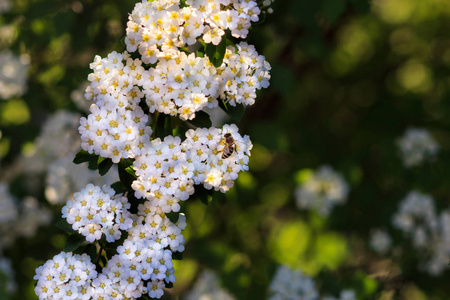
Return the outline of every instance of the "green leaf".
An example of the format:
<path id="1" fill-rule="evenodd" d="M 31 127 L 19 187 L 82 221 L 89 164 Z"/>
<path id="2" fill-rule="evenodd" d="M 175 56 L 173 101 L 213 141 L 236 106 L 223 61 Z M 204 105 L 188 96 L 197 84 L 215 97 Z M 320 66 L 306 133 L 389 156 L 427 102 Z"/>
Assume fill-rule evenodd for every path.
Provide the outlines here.
<path id="1" fill-rule="evenodd" d="M 169 125 L 170 120 L 170 116 L 160 113 L 158 116 L 157 122 L 156 123 L 156 127 L 153 131 L 156 137 L 160 137 L 158 138 L 163 139 L 167 136 L 172 134 L 171 127 L 173 126 Z"/>
<path id="2" fill-rule="evenodd" d="M 245 109 L 243 105 L 237 104 L 236 106 L 226 105 L 227 104 L 222 101 L 219 101 L 219 107 L 223 110 L 229 115 L 231 119 L 237 122 L 240 122 L 243 117 L 245 113 Z"/>
<path id="3" fill-rule="evenodd" d="M 106 158 L 99 156 L 97 160 L 97 164 L 100 165 Z"/>
<path id="4" fill-rule="evenodd" d="M 209 59 L 212 64 L 217 68 L 221 66 L 222 65 L 226 50 L 227 43 L 227 39 L 225 35 L 222 38 L 221 42 L 216 46 L 211 43 L 206 45 L 205 52 Z"/>
<path id="5" fill-rule="evenodd" d="M 177 212 L 170 212 L 165 214 L 170 221 L 175 224 L 178 222 L 179 216 L 180 214 Z"/>
<path id="6" fill-rule="evenodd" d="M 118 194 L 124 193 L 128 191 L 129 191 L 129 187 L 128 189 L 122 182 L 118 181 L 112 184 L 111 185 L 111 186 L 115 191 Z"/>
<path id="7" fill-rule="evenodd" d="M 74 229 L 73 231 L 72 225 L 67 222 L 66 219 L 61 219 L 55 224 L 57 228 L 62 230 L 66 232 L 69 232 L 74 233 L 75 231 Z"/>
<path id="8" fill-rule="evenodd" d="M 133 176 L 134 178 L 138 178 L 137 177 L 134 170 L 132 166 L 130 166 L 126 168 L 125 171 L 129 174 Z"/>
<path id="9" fill-rule="evenodd" d="M 121 160 L 118 165 L 118 168 L 119 178 L 123 185 L 127 187 L 131 187 L 131 185 L 135 179 L 136 177 L 126 171 L 127 168 L 131 166 L 132 162 L 132 160 L 128 159 L 121 159 Z M 131 164 L 130 162 L 131 160 Z"/>
<path id="10" fill-rule="evenodd" d="M 198 198 L 203 204 L 207 205 L 211 202 L 213 193 L 215 191 L 211 190 L 208 190 L 202 186 L 198 186 L 195 188 L 195 192 L 193 196 L 194 198 Z"/>
<path id="11" fill-rule="evenodd" d="M 188 122 L 196 127 L 201 128 L 208 127 L 208 128 L 212 126 L 212 121 L 211 123 L 210 117 L 206 112 L 202 111 L 199 111 L 195 113 L 195 117 L 193 120 L 189 120 Z"/>
<path id="12" fill-rule="evenodd" d="M 83 162 L 88 162 L 95 159 L 96 161 L 98 156 L 93 154 L 88 154 L 90 153 L 82 149 L 80 149 L 80 151 L 76 154 L 74 160 L 73 158 L 73 163 L 78 164 L 85 163 Z"/>
<path id="13" fill-rule="evenodd" d="M 173 252 L 172 255 L 172 259 L 175 260 L 182 260 L 183 258 L 183 254 L 184 253 L 180 252 L 176 251 L 178 252 Z"/>
<path id="14" fill-rule="evenodd" d="M 66 243 L 63 249 L 64 252 L 73 252 L 86 242 L 85 238 L 77 233 L 72 233 L 74 234 L 69 235 L 66 241 Z"/>
<path id="15" fill-rule="evenodd" d="M 98 169 L 98 165 L 96 157 L 95 159 L 89 161 L 88 166 L 88 167 L 90 170 L 94 170 L 94 171 Z"/>
<path id="16" fill-rule="evenodd" d="M 112 160 L 108 158 L 101 161 L 98 165 L 99 174 L 102 176 L 103 176 L 109 171 L 113 164 Z"/>
<path id="17" fill-rule="evenodd" d="M 89 244 L 84 247 L 83 252 L 88 254 L 92 260 L 90 261 L 95 263 L 97 260 L 98 255 L 97 250 L 97 246 L 94 244 Z"/>
<path id="18" fill-rule="evenodd" d="M 347 1 L 345 0 L 324 0 L 322 3 L 322 10 L 324 18 L 331 24 L 334 24 L 339 18 L 342 15 L 345 10 L 347 5 Z"/>
<path id="19" fill-rule="evenodd" d="M 172 120 L 170 116 L 167 116 L 167 118 L 165 118 L 164 127 L 165 136 L 170 135 L 172 135 L 173 131 L 172 122 Z"/>
<path id="20" fill-rule="evenodd" d="M 104 255 L 103 255 L 100 257 L 99 264 L 102 268 L 106 267 L 106 266 L 108 262 L 108 258 Z"/>

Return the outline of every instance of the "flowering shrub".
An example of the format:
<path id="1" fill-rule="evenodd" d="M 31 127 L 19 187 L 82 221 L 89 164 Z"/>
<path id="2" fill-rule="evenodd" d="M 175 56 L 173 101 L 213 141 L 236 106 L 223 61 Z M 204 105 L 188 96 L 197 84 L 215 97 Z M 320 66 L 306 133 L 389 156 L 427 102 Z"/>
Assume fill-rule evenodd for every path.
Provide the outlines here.
<path id="1" fill-rule="evenodd" d="M 182 233 L 187 224 L 183 213 L 180 213 L 180 201 L 187 201 L 195 192 L 194 185 L 201 185 L 205 195 L 213 195 L 213 190 L 225 193 L 232 187 L 239 172 L 247 170 L 252 144 L 248 136 L 241 136 L 236 125 L 226 125 L 221 128 L 212 127 L 207 114 L 201 112 L 203 108 L 220 106 L 227 111 L 238 105 L 251 105 L 255 102 L 256 90 L 268 86 L 270 65 L 252 46 L 244 42 L 235 43 L 235 38 L 246 38 L 251 21 L 258 21 L 258 16 L 270 1 L 259 6 L 253 1 L 161 1 L 138 2 L 129 18 L 125 42 L 128 50 L 122 53 L 113 52 L 103 59 L 97 55 L 90 66 L 93 72 L 87 77 L 91 84 L 86 88 L 85 98 L 92 101 L 87 118 L 81 117 L 79 129 L 82 150 L 75 156 L 74 163 L 89 162 L 91 168 L 98 169 L 101 175 L 107 174 L 113 164 L 118 164 L 119 182 L 101 187 L 89 184 L 74 195 L 62 209 L 62 216 L 74 232 L 65 247 L 67 254 L 59 254 L 37 269 L 35 278 L 38 282 L 35 291 L 40 299 L 109 298 L 136 299 L 146 294 L 152 298 L 161 298 L 164 287 L 171 287 L 175 280 L 173 261 L 184 249 L 185 240 Z M 86 242 L 100 244 L 99 252 L 94 246 L 92 257 L 96 264 L 91 263 L 88 255 L 71 253 Z M 172 116 L 191 123 L 185 125 L 197 128 L 185 130 L 185 139 L 173 134 L 172 123 L 179 124 Z M 207 123 L 210 127 L 203 128 L 198 125 Z M 225 35 L 228 30 L 231 36 Z"/>

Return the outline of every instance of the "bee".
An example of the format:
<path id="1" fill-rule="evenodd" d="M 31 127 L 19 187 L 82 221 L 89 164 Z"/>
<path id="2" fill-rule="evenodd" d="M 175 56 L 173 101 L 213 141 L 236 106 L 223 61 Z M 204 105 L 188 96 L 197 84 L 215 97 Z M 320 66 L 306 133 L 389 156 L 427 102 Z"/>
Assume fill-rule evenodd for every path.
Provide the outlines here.
<path id="1" fill-rule="evenodd" d="M 230 157 L 236 150 L 236 143 L 234 139 L 231 134 L 232 133 L 225 133 L 224 135 L 221 143 L 225 145 L 221 151 L 222 153 L 222 159 L 225 159 Z"/>

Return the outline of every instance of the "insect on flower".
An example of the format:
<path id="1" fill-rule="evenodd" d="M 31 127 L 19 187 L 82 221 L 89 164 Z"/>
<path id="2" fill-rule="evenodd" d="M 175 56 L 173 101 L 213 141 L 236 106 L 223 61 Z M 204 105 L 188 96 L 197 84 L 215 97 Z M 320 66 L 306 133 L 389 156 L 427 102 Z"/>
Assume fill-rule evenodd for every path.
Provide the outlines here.
<path id="1" fill-rule="evenodd" d="M 230 157 L 236 150 L 236 143 L 234 139 L 231 134 L 232 133 L 225 133 L 221 142 L 224 146 L 222 150 L 221 149 L 222 155 L 222 159 L 224 159 Z"/>

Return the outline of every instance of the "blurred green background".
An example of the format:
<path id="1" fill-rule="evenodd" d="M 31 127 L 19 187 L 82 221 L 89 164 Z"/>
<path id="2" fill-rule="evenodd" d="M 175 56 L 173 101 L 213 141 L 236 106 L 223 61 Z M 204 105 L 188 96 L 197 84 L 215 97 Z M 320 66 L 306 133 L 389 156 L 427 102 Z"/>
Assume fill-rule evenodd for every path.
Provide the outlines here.
<path id="1" fill-rule="evenodd" d="M 274 11 L 262 24 L 252 26 L 248 40 L 272 64 L 270 89 L 260 91 L 255 105 L 248 109 L 239 125 L 241 133 L 249 134 L 254 145 L 249 172 L 242 173 L 223 203 L 211 203 L 208 207 L 196 200 L 189 200 L 185 205 L 188 225 L 185 234 L 187 241 L 183 260 L 176 263 L 177 283 L 164 297 L 168 299 L 180 299 L 192 286 L 201 269 L 213 269 L 220 277 L 222 286 L 238 299 L 265 299 L 270 282 L 278 265 L 283 264 L 298 269 L 315 278 L 322 291 L 337 295 L 342 288 L 355 289 L 359 299 L 450 299 L 449 272 L 433 277 L 418 269 L 415 253 L 381 258 L 367 247 L 372 228 L 391 228 L 391 216 L 396 212 L 399 201 L 413 188 L 433 195 L 438 210 L 449 208 L 450 198 L 450 0 L 380 0 L 368 2 L 363 0 L 275 0 Z M 27 53 L 30 57 L 26 93 L 22 96 L 0 101 L 0 180 L 9 179 L 11 192 L 21 199 L 31 193 L 23 188 L 23 176 L 8 176 L 14 163 L 33 143 L 48 116 L 62 109 L 86 114 L 71 100 L 71 93 L 86 81 L 94 55 L 104 56 L 114 50 L 122 52 L 127 18 L 136 3 L 130 0 L 87 0 L 83 1 L 43 0 L 14 0 L 12 9 L 0 15 L 0 27 L 12 25 L 12 35 L 6 38 L 0 36 L 0 50 L 9 49 L 17 55 Z M 20 238 L 1 255 L 12 259 L 18 291 L 12 299 L 21 300 L 35 299 L 33 278 L 35 268 L 62 250 L 65 234 L 53 225 L 60 219 L 60 207 L 47 203 L 43 188 L 33 191 L 33 196 L 53 211 L 53 221 L 30 238 Z M 327 218 L 296 207 L 294 196 L 299 171 L 312 170 L 327 163 L 343 175 L 351 188 L 346 204 L 336 207 Z M 428 129 L 439 143 L 441 150 L 436 161 L 411 169 L 403 168 L 395 141 L 409 127 L 423 127 Z M 392 230 L 394 243 L 407 250 L 409 245 L 402 235 Z"/>

